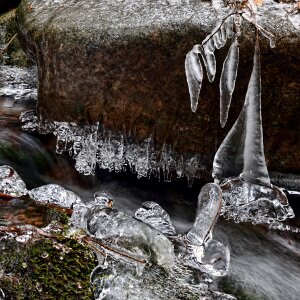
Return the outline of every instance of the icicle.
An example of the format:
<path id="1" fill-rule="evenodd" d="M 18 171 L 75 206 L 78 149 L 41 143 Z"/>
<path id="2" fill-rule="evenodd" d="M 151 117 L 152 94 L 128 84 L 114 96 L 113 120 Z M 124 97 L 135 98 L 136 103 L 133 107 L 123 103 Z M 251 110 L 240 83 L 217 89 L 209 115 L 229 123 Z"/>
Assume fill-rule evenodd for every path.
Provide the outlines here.
<path id="1" fill-rule="evenodd" d="M 187 234 L 187 239 L 194 245 L 204 245 L 210 241 L 212 237 L 212 232 L 220 212 L 222 199 L 222 192 L 219 186 L 213 183 L 209 183 L 202 188 L 200 193 L 198 197 L 198 203 L 196 217 L 194 224 L 190 231 Z"/>
<path id="2" fill-rule="evenodd" d="M 232 44 L 230 48 L 227 56 L 224 62 L 220 82 L 220 122 L 222 127 L 224 127 L 227 121 L 229 108 L 231 103 L 232 94 L 234 90 L 237 73 L 239 58 L 239 49 L 238 45 L 237 36 L 235 36 Z"/>
<path id="3" fill-rule="evenodd" d="M 225 29 L 226 34 L 226 38 L 229 39 L 233 36 L 233 28 L 234 20 L 234 16 L 232 16 L 234 15 L 230 16 L 226 19 L 224 27 Z"/>
<path id="4" fill-rule="evenodd" d="M 197 108 L 198 104 L 198 101 L 202 83 L 203 75 L 203 70 L 198 56 L 199 50 L 196 49 L 199 48 L 199 45 L 195 45 L 191 51 L 186 55 L 185 65 L 185 69 L 187 80 L 190 96 L 191 104 L 191 108 L 193 112 L 195 112 Z"/>
<path id="5" fill-rule="evenodd" d="M 270 186 L 270 181 L 265 161 L 263 145 L 262 125 L 261 118 L 261 90 L 260 69 L 259 46 L 257 41 L 255 48 L 253 69 L 248 87 L 245 103 L 240 115 L 221 145 L 218 150 L 215 156 L 213 166 L 213 177 L 218 180 L 221 180 L 233 176 L 237 176 L 242 173 L 243 178 L 249 182 Z"/>
<path id="6" fill-rule="evenodd" d="M 208 80 L 211 82 L 214 80 L 216 71 L 216 61 L 214 53 L 209 49 L 213 48 L 211 46 L 211 44 L 213 40 L 210 41 L 203 45 L 203 50 L 205 51 L 200 52 L 201 54 L 206 68 Z"/>
<path id="7" fill-rule="evenodd" d="M 260 56 L 260 52 L 258 40 L 257 41 L 255 47 L 253 69 L 247 91 L 245 103 L 246 109 L 246 130 L 244 154 L 244 164 L 242 176 L 246 180 L 253 183 L 257 183 L 270 186 L 270 181 L 264 155 L 263 136 L 261 114 L 261 77 Z"/>

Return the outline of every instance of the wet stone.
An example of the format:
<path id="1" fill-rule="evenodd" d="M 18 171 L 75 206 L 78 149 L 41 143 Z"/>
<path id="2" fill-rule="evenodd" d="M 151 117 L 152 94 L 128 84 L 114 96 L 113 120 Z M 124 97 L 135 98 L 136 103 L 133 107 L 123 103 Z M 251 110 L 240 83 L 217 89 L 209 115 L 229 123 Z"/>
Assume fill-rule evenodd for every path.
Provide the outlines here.
<path id="1" fill-rule="evenodd" d="M 141 141 L 152 137 L 155 145 L 169 144 L 178 153 L 198 154 L 202 159 L 201 164 L 210 171 L 215 148 L 223 139 L 227 130 L 221 130 L 216 121 L 219 111 L 219 96 L 218 79 L 211 85 L 205 77 L 199 102 L 199 108 L 195 114 L 190 113 L 189 96 L 184 67 L 185 56 L 195 44 L 201 43 L 214 27 L 217 21 L 217 11 L 210 2 L 193 0 L 187 1 L 161 1 L 142 0 L 111 1 L 105 0 L 97 1 L 69 0 L 53 1 L 23 0 L 17 12 L 17 21 L 20 39 L 27 54 L 38 62 L 38 72 L 39 90 L 38 115 L 44 120 L 96 124 L 97 122 L 116 133 L 123 133 L 125 139 L 129 136 Z M 271 49 L 267 39 L 261 36 L 262 64 L 262 112 L 267 145 L 265 149 L 269 169 L 275 171 L 300 170 L 299 157 L 299 148 L 297 113 L 300 109 L 298 76 L 299 72 L 299 32 L 285 15 L 290 5 L 267 0 L 257 11 L 257 20 L 261 26 L 275 35 L 277 40 L 276 47 Z M 252 61 L 254 37 L 253 28 L 245 20 L 241 26 L 242 33 L 240 41 L 240 62 L 237 80 L 227 123 L 231 127 L 239 112 L 248 82 Z M 216 51 L 217 66 L 221 66 L 229 46 L 226 44 L 223 50 Z M 92 169 L 93 165 L 76 166 L 86 172 Z"/>

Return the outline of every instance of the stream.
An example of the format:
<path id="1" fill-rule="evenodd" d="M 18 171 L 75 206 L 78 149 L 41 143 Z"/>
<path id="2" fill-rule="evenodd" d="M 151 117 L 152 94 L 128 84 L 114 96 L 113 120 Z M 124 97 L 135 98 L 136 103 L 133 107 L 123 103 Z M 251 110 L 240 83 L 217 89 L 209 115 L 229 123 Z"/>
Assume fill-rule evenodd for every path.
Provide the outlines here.
<path id="1" fill-rule="evenodd" d="M 160 204 L 169 214 L 174 225 L 178 232 L 185 232 L 192 226 L 195 216 L 197 197 L 201 187 L 201 183 L 197 182 L 189 189 L 186 179 L 182 178 L 173 183 L 162 183 L 155 180 L 137 179 L 135 175 L 129 173 L 110 173 L 97 168 L 95 176 L 85 176 L 77 173 L 74 167 L 74 161 L 66 155 L 59 155 L 54 152 L 55 146 L 55 140 L 53 136 L 49 135 L 40 136 L 23 132 L 20 127 L 19 116 L 21 112 L 35 107 L 35 101 L 22 101 L 11 96 L 0 96 L 0 165 L 6 164 L 12 166 L 24 180 L 28 187 L 32 188 L 49 183 L 57 183 L 77 193 L 85 203 L 92 200 L 95 191 L 106 191 L 114 197 L 114 205 L 117 209 L 125 211 L 132 215 L 145 201 L 154 201 Z M 214 283 L 226 291 L 226 286 L 230 285 L 248 295 L 237 299 L 264 299 L 277 300 L 281 299 L 298 300 L 300 292 L 300 242 L 299 235 L 283 232 L 268 230 L 262 227 L 244 224 L 237 224 L 220 218 L 216 226 L 215 233 L 216 238 L 229 246 L 231 253 L 230 271 L 226 278 Z M 299 226 L 300 213 L 299 208 L 299 194 L 288 196 L 297 217 L 292 221 L 292 225 Z"/>

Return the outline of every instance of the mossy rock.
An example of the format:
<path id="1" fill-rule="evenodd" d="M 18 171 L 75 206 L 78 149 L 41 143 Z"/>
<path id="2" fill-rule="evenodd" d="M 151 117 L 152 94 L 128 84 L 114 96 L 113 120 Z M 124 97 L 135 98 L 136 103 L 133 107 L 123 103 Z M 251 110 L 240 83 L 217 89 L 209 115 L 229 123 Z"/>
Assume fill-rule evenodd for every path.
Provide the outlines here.
<path id="1" fill-rule="evenodd" d="M 24 52 L 21 47 L 17 36 L 16 35 L 17 33 L 15 21 L 15 10 L 12 10 L 0 16 L 0 63 L 13 66 L 24 67 L 30 66 L 33 64 L 29 60 Z M 8 47 L 7 46 L 8 43 L 10 43 Z"/>
<path id="2" fill-rule="evenodd" d="M 6 241 L 1 248 L 0 253 L 0 270 L 2 274 L 0 278 L 0 287 L 6 295 L 6 299 L 93 299 L 93 293 L 90 287 L 89 277 L 91 272 L 96 265 L 95 258 L 91 250 L 74 239 L 67 238 L 57 235 L 55 239 L 44 238 L 31 243 L 20 243 L 14 240 Z"/>

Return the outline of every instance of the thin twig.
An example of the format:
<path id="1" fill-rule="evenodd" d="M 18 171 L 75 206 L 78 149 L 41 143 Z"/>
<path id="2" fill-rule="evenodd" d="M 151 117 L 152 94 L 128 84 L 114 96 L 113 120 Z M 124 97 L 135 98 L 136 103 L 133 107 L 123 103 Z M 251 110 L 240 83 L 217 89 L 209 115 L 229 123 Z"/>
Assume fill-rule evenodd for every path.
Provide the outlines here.
<path id="1" fill-rule="evenodd" d="M 215 30 L 215 32 L 211 34 L 209 38 L 205 42 L 201 44 L 202 46 L 203 47 L 207 42 L 211 40 L 211 39 L 220 29 L 227 19 L 228 18 L 236 13 L 236 11 L 235 11 L 231 13 L 224 18 L 219 26 L 217 30 Z"/>
<path id="2" fill-rule="evenodd" d="M 7 50 L 10 45 L 16 37 L 17 36 L 17 32 L 10 40 L 6 46 L 2 51 L 0 54 L 0 59 L 2 57 Z"/>
<path id="3" fill-rule="evenodd" d="M 123 252 L 119 251 L 104 244 L 103 244 L 97 240 L 93 239 L 95 238 L 85 236 L 85 237 L 82 238 L 82 240 L 89 244 L 92 242 L 99 245 L 101 247 L 105 249 L 115 253 L 117 254 L 125 257 L 135 261 L 141 263 L 145 264 L 147 261 L 145 260 L 141 260 L 127 254 Z"/>

